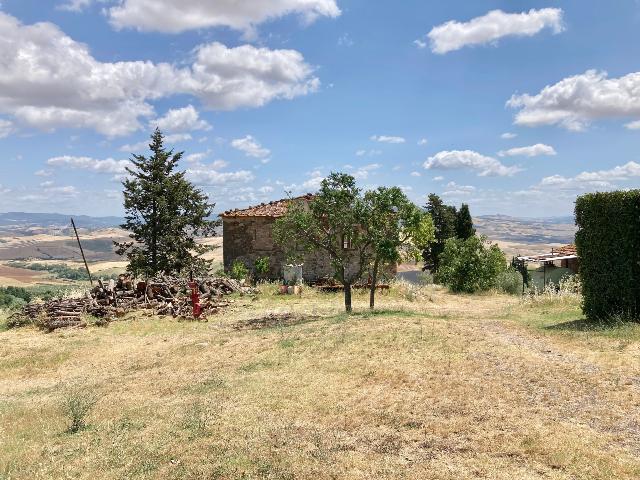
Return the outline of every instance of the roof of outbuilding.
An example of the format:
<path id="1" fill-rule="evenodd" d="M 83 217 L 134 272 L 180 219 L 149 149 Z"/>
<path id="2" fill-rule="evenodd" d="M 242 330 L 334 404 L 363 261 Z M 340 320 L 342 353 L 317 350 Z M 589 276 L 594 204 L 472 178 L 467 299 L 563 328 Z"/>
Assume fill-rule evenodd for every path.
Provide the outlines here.
<path id="1" fill-rule="evenodd" d="M 553 253 L 556 254 L 563 256 L 573 255 L 577 255 L 577 250 L 575 244 L 569 244 L 555 249 L 553 249 Z"/>
<path id="2" fill-rule="evenodd" d="M 221 217 L 226 218 L 249 217 L 271 217 L 275 218 L 284 216 L 291 201 L 302 200 L 308 201 L 313 198 L 313 194 L 308 194 L 293 198 L 288 198 L 261 204 L 243 209 L 228 210 L 221 214 Z"/>

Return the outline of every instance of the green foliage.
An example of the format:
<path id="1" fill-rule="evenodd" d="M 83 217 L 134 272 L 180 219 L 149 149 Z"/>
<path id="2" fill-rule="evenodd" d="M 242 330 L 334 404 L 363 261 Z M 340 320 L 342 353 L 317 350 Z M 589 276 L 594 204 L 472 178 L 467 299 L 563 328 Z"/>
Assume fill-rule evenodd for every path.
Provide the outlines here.
<path id="1" fill-rule="evenodd" d="M 0 308 L 10 308 L 14 307 L 19 306 L 30 301 L 32 297 L 29 291 L 20 287 L 16 287 L 10 286 L 8 287 L 0 287 Z"/>
<path id="2" fill-rule="evenodd" d="M 67 432 L 70 433 L 76 433 L 86 428 L 87 424 L 86 421 L 87 417 L 97 402 L 97 396 L 87 391 L 77 388 L 68 391 L 63 399 L 62 407 L 63 411 L 69 422 Z"/>
<path id="3" fill-rule="evenodd" d="M 575 210 L 577 227 L 576 240 L 577 251 L 580 258 L 580 270 L 583 298 L 583 311 L 590 321 L 605 321 L 617 315 L 640 320 L 640 190 L 587 194 L 577 198 Z"/>
<path id="4" fill-rule="evenodd" d="M 488 245 L 485 238 L 474 236 L 465 240 L 454 238 L 446 240 L 444 249 L 440 257 L 440 265 L 436 275 L 436 280 L 440 283 L 447 285 L 452 291 L 471 293 L 488 290 L 495 287 L 499 274 L 506 270 L 507 264 L 504 254 L 497 245 Z"/>
<path id="5" fill-rule="evenodd" d="M 366 192 L 364 198 L 366 216 L 360 224 L 368 233 L 374 255 L 370 273 L 371 280 L 370 299 L 370 308 L 374 308 L 376 284 L 380 265 L 398 263 L 404 259 L 418 260 L 421 252 L 420 247 L 434 240 L 434 229 L 431 217 L 423 212 L 412 202 L 408 198 L 399 187 L 379 187 L 378 189 Z"/>
<path id="6" fill-rule="evenodd" d="M 136 275 L 152 276 L 158 273 L 174 274 L 183 271 L 193 270 L 203 272 L 209 269 L 210 263 L 201 256 L 214 247 L 196 243 L 195 238 L 214 234 L 219 222 L 208 220 L 213 212 L 214 204 L 209 203 L 207 195 L 185 179 L 185 172 L 174 172 L 184 152 L 173 153 L 164 149 L 162 133 L 157 128 L 151 137 L 150 147 L 152 156 L 134 155 L 131 161 L 134 167 L 127 169 L 130 177 L 123 182 L 124 194 L 125 222 L 122 227 L 130 232 L 131 242 L 117 243 L 117 254 L 126 255 L 129 261 L 128 269 Z"/>
<path id="7" fill-rule="evenodd" d="M 456 237 L 462 239 L 466 239 L 471 237 L 475 235 L 477 230 L 473 227 L 473 223 L 468 204 L 462 203 L 460 210 L 456 214 Z"/>
<path id="8" fill-rule="evenodd" d="M 526 286 L 529 286 L 531 281 L 531 275 L 528 268 L 527 264 L 524 260 L 520 260 L 516 257 L 512 257 L 511 266 L 514 270 L 518 271 L 523 279 Z"/>
<path id="9" fill-rule="evenodd" d="M 510 267 L 496 276 L 495 287 L 501 292 L 515 295 L 522 294 L 523 278 L 520 272 L 512 267 Z"/>
<path id="10" fill-rule="evenodd" d="M 58 278 L 62 278 L 70 280 L 88 280 L 88 276 L 85 268 L 74 268 L 64 264 L 52 264 L 32 263 L 13 261 L 8 264 L 17 268 L 23 268 L 36 271 L 42 271 L 54 274 Z"/>
<path id="11" fill-rule="evenodd" d="M 467 234 L 468 226 L 466 223 L 466 214 L 469 214 L 469 222 L 471 219 L 467 206 L 466 213 L 460 219 L 460 227 L 457 226 L 459 222 L 457 209 L 454 206 L 446 205 L 438 195 L 430 194 L 428 197 L 428 202 L 425 208 L 430 215 L 435 229 L 434 234 L 435 238 L 427 243 L 423 244 L 423 248 L 422 257 L 424 261 L 425 268 L 433 272 L 438 270 L 440 256 L 444 250 L 446 241 L 450 238 L 454 238 L 458 236 L 458 227 L 463 235 Z M 471 221 L 471 230 L 473 229 Z"/>
<path id="12" fill-rule="evenodd" d="M 234 279 L 239 281 L 246 280 L 249 275 L 249 271 L 245 264 L 239 260 L 235 260 L 232 265 L 229 273 L 230 277 Z"/>
<path id="13" fill-rule="evenodd" d="M 345 287 L 345 309 L 351 312 L 351 285 L 363 276 L 372 259 L 372 241 L 362 223 L 367 219 L 367 209 L 353 176 L 341 173 L 332 173 L 323 180 L 319 191 L 308 203 L 307 207 L 300 201 L 292 200 L 285 216 L 276 221 L 273 231 L 275 241 L 284 248 L 288 255 L 302 252 L 321 251 L 331 259 L 335 279 L 341 282 Z"/>
<path id="14" fill-rule="evenodd" d="M 254 263 L 254 269 L 257 275 L 264 276 L 268 274 L 270 269 L 270 258 L 267 256 L 256 259 Z"/>

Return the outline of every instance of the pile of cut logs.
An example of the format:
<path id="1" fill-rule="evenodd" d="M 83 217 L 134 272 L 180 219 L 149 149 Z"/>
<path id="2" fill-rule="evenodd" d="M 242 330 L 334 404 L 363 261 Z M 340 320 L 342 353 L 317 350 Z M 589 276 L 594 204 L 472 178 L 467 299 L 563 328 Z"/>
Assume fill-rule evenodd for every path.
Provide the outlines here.
<path id="1" fill-rule="evenodd" d="M 85 317 L 88 315 L 109 321 L 122 316 L 129 312 L 144 309 L 159 315 L 169 315 L 193 320 L 192 290 L 188 279 L 172 277 L 160 277 L 137 282 L 127 275 L 120 275 L 117 281 L 112 279 L 107 283 L 101 281 L 82 298 L 60 298 L 41 303 L 31 302 L 15 314 L 27 317 L 47 331 L 65 327 L 86 327 Z M 202 278 L 194 280 L 199 294 L 199 301 L 201 312 L 199 319 L 209 314 L 215 314 L 231 303 L 223 298 L 232 293 L 256 293 L 253 289 L 244 286 L 231 278 Z"/>

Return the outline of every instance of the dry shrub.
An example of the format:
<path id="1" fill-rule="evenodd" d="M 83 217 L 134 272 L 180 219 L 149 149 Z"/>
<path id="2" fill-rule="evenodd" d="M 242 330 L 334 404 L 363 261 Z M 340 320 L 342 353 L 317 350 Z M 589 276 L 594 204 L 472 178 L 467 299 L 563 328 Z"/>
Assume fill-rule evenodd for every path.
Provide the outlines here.
<path id="1" fill-rule="evenodd" d="M 529 290 L 529 295 L 523 297 L 523 301 L 527 304 L 534 305 L 573 304 L 580 303 L 582 298 L 581 293 L 581 285 L 578 275 L 569 275 L 562 278 L 557 285 L 550 281 L 543 290 L 539 290 L 535 287 Z"/>
<path id="2" fill-rule="evenodd" d="M 80 387 L 76 387 L 68 389 L 62 401 L 63 412 L 67 418 L 69 422 L 67 433 L 76 433 L 86 428 L 87 424 L 86 420 L 89 414 L 95 405 L 98 399 L 96 394 Z"/>

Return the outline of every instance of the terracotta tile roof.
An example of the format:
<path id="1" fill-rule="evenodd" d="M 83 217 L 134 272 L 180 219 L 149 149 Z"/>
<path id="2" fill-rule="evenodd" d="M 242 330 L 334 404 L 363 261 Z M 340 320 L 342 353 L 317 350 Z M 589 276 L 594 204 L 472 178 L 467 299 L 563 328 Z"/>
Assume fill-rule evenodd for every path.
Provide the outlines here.
<path id="1" fill-rule="evenodd" d="M 560 256 L 577 255 L 577 250 L 575 245 L 574 244 L 570 244 L 557 248 L 553 248 L 553 253 L 560 255 Z"/>
<path id="2" fill-rule="evenodd" d="M 313 198 L 313 194 L 307 194 L 299 197 L 283 199 L 250 207 L 243 209 L 228 210 L 221 214 L 221 217 L 226 218 L 249 217 L 273 217 L 275 218 L 284 216 L 291 201 L 302 200 L 308 201 Z"/>

